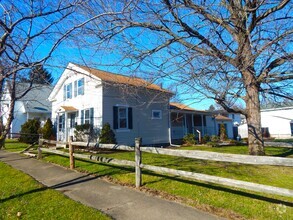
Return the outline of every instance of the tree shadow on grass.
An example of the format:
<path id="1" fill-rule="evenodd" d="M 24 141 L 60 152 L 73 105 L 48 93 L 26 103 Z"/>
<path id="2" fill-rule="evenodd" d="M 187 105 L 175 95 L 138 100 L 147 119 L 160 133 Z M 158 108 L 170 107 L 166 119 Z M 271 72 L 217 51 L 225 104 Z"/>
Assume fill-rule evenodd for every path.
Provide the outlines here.
<path id="1" fill-rule="evenodd" d="M 166 180 L 170 180 L 184 183 L 188 184 L 202 187 L 214 190 L 235 194 L 241 196 L 248 197 L 254 199 L 261 200 L 267 202 L 278 204 L 282 204 L 287 206 L 289 207 L 293 207 L 293 203 L 291 202 L 273 198 L 268 197 L 261 195 L 259 195 L 235 189 L 227 188 L 222 186 L 218 186 L 214 184 L 210 184 L 201 182 L 196 182 L 198 181 L 184 179 L 174 176 L 173 177 L 162 174 L 157 174 L 150 171 L 143 171 L 143 174 L 159 177 L 161 178 L 160 180 L 150 181 L 144 182 L 143 186 L 144 185 L 150 184 L 163 181 L 164 179 Z"/>
<path id="2" fill-rule="evenodd" d="M 293 149 L 289 149 L 288 151 L 278 154 L 275 154 L 271 156 L 282 157 L 288 157 L 292 155 L 293 155 Z"/>

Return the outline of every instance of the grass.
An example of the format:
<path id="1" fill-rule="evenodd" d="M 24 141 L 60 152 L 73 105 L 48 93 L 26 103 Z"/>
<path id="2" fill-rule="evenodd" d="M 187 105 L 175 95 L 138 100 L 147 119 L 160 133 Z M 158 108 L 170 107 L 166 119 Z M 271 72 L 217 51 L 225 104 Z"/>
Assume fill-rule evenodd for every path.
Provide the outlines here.
<path id="1" fill-rule="evenodd" d="M 102 220 L 111 219 L 97 210 L 83 205 L 68 198 L 59 192 L 52 189 L 47 188 L 40 184 L 29 176 L 1 162 L 0 163 L 0 190 L 1 188 L 0 197 L 0 219 L 49 219 L 104 219 Z M 17 213 L 21 213 L 21 217 L 17 217 Z"/>
<path id="2" fill-rule="evenodd" d="M 223 153 L 240 154 L 248 155 L 248 149 L 247 145 L 237 146 L 229 146 L 213 147 L 209 147 L 205 145 L 197 145 L 195 146 L 187 146 L 181 147 L 178 149 L 185 150 L 202 150 L 206 151 Z M 282 157 L 293 158 L 293 149 L 291 148 L 268 147 L 267 147 L 265 147 L 265 150 L 266 156 L 275 156 Z"/>
<path id="3" fill-rule="evenodd" d="M 212 184 L 207 184 L 202 182 L 179 178 L 175 176 L 161 175 L 143 170 L 143 189 L 165 197 L 178 200 L 206 211 L 212 212 L 221 216 L 233 219 L 261 219 L 266 220 L 289 219 L 293 219 L 293 198 L 256 193 L 249 191 L 235 189 Z M 264 166 L 242 165 L 234 163 L 228 163 L 198 160 L 192 159 L 143 153 L 143 163 L 148 164 L 213 175 L 253 182 L 268 185 L 291 189 L 293 189 L 293 169 L 288 167 Z M 122 167 L 106 164 L 98 163 L 82 160 L 76 160 L 76 167 L 78 170 L 95 174 L 99 176 L 106 176 L 121 184 L 125 184 L 130 186 L 134 186 L 134 168 Z M 119 159 L 134 160 L 134 152 L 108 152 L 103 151 L 98 155 Z M 247 153 L 246 147 L 236 147 L 223 147 L 219 148 L 203 147 L 201 148 L 205 150 L 230 153 Z M 59 164 L 68 167 L 69 163 L 68 158 L 50 154 L 44 154 L 44 160 Z M 266 148 L 268 155 L 276 156 L 281 154 L 288 157 L 292 157 L 292 152 L 287 153 L 288 149 L 276 148 Z M 192 149 L 200 150 L 201 147 L 185 147 L 182 149 Z M 11 147 L 14 148 L 12 143 Z"/>

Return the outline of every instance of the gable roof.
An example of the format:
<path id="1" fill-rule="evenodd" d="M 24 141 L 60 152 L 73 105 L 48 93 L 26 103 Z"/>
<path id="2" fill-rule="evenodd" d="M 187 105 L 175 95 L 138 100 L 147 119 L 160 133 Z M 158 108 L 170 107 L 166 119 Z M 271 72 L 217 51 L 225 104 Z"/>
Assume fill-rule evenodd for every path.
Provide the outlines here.
<path id="1" fill-rule="evenodd" d="M 132 77 L 119 74 L 112 73 L 96 69 L 81 65 L 77 64 L 73 64 L 76 66 L 99 78 L 103 81 L 112 83 L 128 85 L 150 89 L 167 93 L 172 93 L 172 92 L 162 88 L 159 86 L 155 84 L 149 82 L 141 78 L 136 77 Z"/>
<path id="2" fill-rule="evenodd" d="M 25 112 L 51 112 L 51 104 L 48 99 L 49 94 L 50 94 L 53 89 L 53 86 L 44 84 L 33 84 L 30 90 L 22 97 L 17 100 L 22 102 L 25 110 Z M 20 96 L 24 93 L 29 89 L 30 85 L 29 83 L 17 83 L 15 88 L 16 96 Z"/>

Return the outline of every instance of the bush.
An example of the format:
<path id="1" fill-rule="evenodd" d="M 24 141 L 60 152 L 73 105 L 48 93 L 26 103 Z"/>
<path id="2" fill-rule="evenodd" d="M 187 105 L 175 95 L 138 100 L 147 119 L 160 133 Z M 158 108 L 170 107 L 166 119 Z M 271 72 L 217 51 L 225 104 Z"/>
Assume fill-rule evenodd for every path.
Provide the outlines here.
<path id="1" fill-rule="evenodd" d="M 196 144 L 195 135 L 190 133 L 186 135 L 183 137 L 183 143 L 187 145 L 195 145 Z"/>
<path id="2" fill-rule="evenodd" d="M 219 142 L 219 137 L 215 135 L 212 135 L 210 139 L 211 142 Z"/>
<path id="3" fill-rule="evenodd" d="M 202 139 L 202 143 L 205 144 L 210 141 L 211 137 L 208 135 L 204 135 Z"/>
<path id="4" fill-rule="evenodd" d="M 29 119 L 28 121 L 21 126 L 21 130 L 20 132 L 21 134 L 19 140 L 21 142 L 27 143 L 31 144 L 37 141 L 38 141 L 39 137 L 38 132 L 40 128 L 40 121 L 36 119 Z"/>
<path id="5" fill-rule="evenodd" d="M 109 123 L 105 123 L 102 128 L 101 133 L 99 138 L 99 142 L 101 143 L 108 144 L 116 144 L 116 140 L 115 135 L 111 128 Z"/>
<path id="6" fill-rule="evenodd" d="M 224 124 L 220 124 L 220 129 L 219 134 L 221 142 L 222 141 L 229 139 L 228 138 L 225 126 Z"/>
<path id="7" fill-rule="evenodd" d="M 75 128 L 74 132 L 75 140 L 78 141 L 88 141 L 90 133 L 91 133 L 92 127 L 90 124 L 83 124 L 81 125 L 76 125 Z"/>
<path id="8" fill-rule="evenodd" d="M 40 133 L 42 134 L 44 139 L 49 139 L 49 140 L 53 139 L 51 140 L 55 139 L 54 136 L 55 138 L 54 131 L 54 127 L 52 122 L 50 118 L 48 118 L 45 123 L 43 127 L 43 128 L 40 129 Z"/>

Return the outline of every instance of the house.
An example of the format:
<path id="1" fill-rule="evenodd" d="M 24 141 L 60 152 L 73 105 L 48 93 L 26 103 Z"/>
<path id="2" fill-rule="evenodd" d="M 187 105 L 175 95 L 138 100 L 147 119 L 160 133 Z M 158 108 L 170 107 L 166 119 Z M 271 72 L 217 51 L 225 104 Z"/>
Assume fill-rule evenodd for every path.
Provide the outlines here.
<path id="1" fill-rule="evenodd" d="M 18 99 L 15 103 L 14 112 L 14 119 L 12 122 L 10 130 L 10 138 L 18 137 L 21 129 L 21 125 L 22 125 L 29 119 L 39 119 L 42 125 L 47 119 L 51 117 L 51 104 L 47 99 L 53 88 L 53 87 L 49 85 L 39 84 L 33 84 L 32 88 L 22 97 Z M 4 87 L 2 100 L 1 103 L 1 115 L 4 125 L 7 121 L 11 97 L 10 88 L 9 83 L 6 83 Z M 30 85 L 29 83 L 16 83 L 16 97 L 18 97 L 25 93 L 28 89 Z"/>
<path id="2" fill-rule="evenodd" d="M 197 110 L 183 104 L 174 102 L 170 103 L 171 139 L 174 141 L 181 139 L 187 134 L 190 133 L 194 134 L 197 136 L 201 135 L 202 137 L 205 135 L 219 135 L 219 130 L 220 124 L 224 124 L 226 129 L 228 138 L 232 139 L 237 137 L 238 134 L 237 129 L 238 123 L 240 123 L 240 115 L 236 114 L 228 113 L 224 111 L 209 111 Z"/>
<path id="3" fill-rule="evenodd" d="M 61 76 L 49 97 L 52 104 L 52 121 L 55 121 L 57 129 L 57 141 L 67 141 L 71 136 L 74 137 L 75 125 L 90 124 L 94 130 L 98 135 L 104 123 L 109 123 L 115 134 L 116 138 L 118 144 L 134 145 L 134 140 L 137 136 L 142 138 L 142 144 L 146 144 L 169 143 L 169 99 L 173 94 L 157 85 L 148 82 L 142 79 L 108 72 L 91 68 L 77 64 L 69 63 L 67 67 Z"/>
<path id="4" fill-rule="evenodd" d="M 290 107 L 285 107 L 266 109 L 261 110 L 261 124 L 263 132 L 263 134 L 265 137 L 284 138 L 292 138 L 293 134 L 293 106 L 288 106 Z M 239 127 L 239 131 L 242 138 L 246 138 L 248 135 L 248 130 L 246 120 L 244 120 L 242 124 Z"/>

